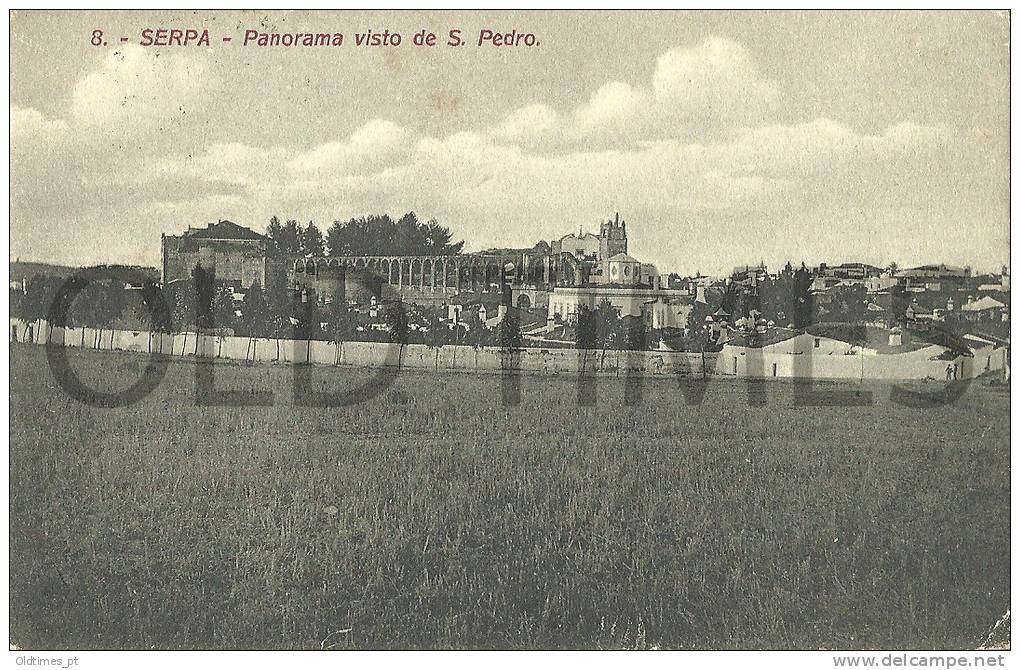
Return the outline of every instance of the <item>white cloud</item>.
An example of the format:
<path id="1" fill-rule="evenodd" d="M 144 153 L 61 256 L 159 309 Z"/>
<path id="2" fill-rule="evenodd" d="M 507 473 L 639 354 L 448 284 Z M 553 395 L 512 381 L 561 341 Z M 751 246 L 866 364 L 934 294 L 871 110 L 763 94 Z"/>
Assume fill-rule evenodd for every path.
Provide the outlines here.
<path id="1" fill-rule="evenodd" d="M 671 49 L 658 58 L 652 84 L 655 100 L 662 113 L 683 120 L 723 124 L 760 119 L 768 113 L 774 104 L 779 92 L 777 83 L 761 76 L 751 53 L 739 43 L 713 36 L 697 47 Z"/>
<path id="2" fill-rule="evenodd" d="M 203 60 L 185 55 L 178 55 L 128 44 L 110 53 L 99 68 L 78 81 L 74 88 L 70 113 L 75 124 L 92 129 L 114 126 L 123 131 L 156 123 L 166 124 L 187 114 L 190 106 L 198 101 L 202 88 L 213 83 Z"/>
<path id="3" fill-rule="evenodd" d="M 563 122 L 555 110 L 544 104 L 533 104 L 518 109 L 510 113 L 504 121 L 491 130 L 489 134 L 494 138 L 504 142 L 530 144 L 543 142 L 548 143 L 555 143 L 559 141 L 564 130 L 562 126 Z"/>
<path id="4" fill-rule="evenodd" d="M 39 141 L 66 139 L 69 127 L 65 121 L 58 119 L 49 120 L 45 118 L 43 114 L 34 108 L 24 108 L 12 104 L 10 111 L 10 129 L 12 140 L 12 150 L 20 148 L 17 140 L 24 139 Z"/>
<path id="5" fill-rule="evenodd" d="M 602 86 L 591 96 L 590 100 L 575 111 L 575 117 L 579 132 L 583 136 L 597 130 L 608 128 L 623 129 L 626 125 L 635 123 L 647 104 L 646 95 L 640 91 L 623 82 L 611 82 Z"/>
<path id="6" fill-rule="evenodd" d="M 359 173 L 375 171 L 384 167 L 405 154 L 410 147 L 409 134 L 405 129 L 390 121 L 381 119 L 375 119 L 365 124 L 353 132 L 346 140 L 327 142 L 307 152 L 296 156 L 287 163 L 287 167 L 296 173 L 307 175 L 312 173 L 333 176 L 343 173 Z"/>
<path id="7" fill-rule="evenodd" d="M 778 83 L 761 75 L 752 54 L 740 44 L 713 36 L 696 47 L 671 49 L 660 56 L 650 82 L 640 85 L 617 81 L 606 83 L 593 92 L 586 102 L 577 106 L 562 120 L 554 109 L 541 104 L 533 104 L 513 111 L 489 133 L 492 137 L 517 144 L 553 149 L 572 144 L 603 146 L 627 145 L 642 140 L 665 138 L 718 137 L 741 127 L 767 119 L 775 108 L 779 92 Z"/>

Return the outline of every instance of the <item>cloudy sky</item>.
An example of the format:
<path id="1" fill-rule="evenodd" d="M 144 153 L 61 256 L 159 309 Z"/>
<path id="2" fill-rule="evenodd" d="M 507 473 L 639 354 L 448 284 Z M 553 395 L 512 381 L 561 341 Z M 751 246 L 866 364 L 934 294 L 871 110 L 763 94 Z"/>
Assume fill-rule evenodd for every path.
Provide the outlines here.
<path id="1" fill-rule="evenodd" d="M 744 263 L 860 261 L 906 265 L 941 261 L 991 269 L 1008 262 L 1008 19 L 996 13 L 372 13 L 81 13 L 17 12 L 11 28 L 11 258 L 78 264 L 108 262 L 159 264 L 159 236 L 225 218 L 261 231 L 272 214 L 321 225 L 369 213 L 414 211 L 450 226 L 470 249 L 529 245 L 597 225 L 618 210 L 628 224 L 631 254 L 666 271 L 720 273 Z M 535 33 L 537 48 L 412 47 L 409 38 L 422 27 L 442 35 L 456 27 L 473 40 L 484 27 Z M 259 49 L 239 44 L 246 30 L 345 33 L 344 47 Z M 210 47 L 146 48 L 137 45 L 146 27 L 192 27 L 211 31 Z M 356 48 L 354 33 L 386 28 L 403 34 L 400 48 Z M 89 45 L 95 28 L 103 29 L 110 46 Z"/>

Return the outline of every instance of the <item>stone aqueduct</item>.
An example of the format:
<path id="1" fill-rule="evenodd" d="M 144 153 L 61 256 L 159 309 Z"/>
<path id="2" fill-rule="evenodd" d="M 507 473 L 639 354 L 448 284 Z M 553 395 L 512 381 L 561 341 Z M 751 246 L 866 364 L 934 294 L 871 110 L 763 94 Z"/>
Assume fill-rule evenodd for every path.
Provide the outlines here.
<path id="1" fill-rule="evenodd" d="M 581 266 L 572 254 L 519 254 L 472 254 L 441 256 L 346 256 L 292 259 L 290 269 L 296 276 L 302 274 L 309 279 L 323 278 L 342 269 L 363 270 L 376 273 L 387 283 L 398 287 L 447 292 L 487 289 L 508 279 L 512 285 L 542 288 L 579 285 L 584 279 Z"/>

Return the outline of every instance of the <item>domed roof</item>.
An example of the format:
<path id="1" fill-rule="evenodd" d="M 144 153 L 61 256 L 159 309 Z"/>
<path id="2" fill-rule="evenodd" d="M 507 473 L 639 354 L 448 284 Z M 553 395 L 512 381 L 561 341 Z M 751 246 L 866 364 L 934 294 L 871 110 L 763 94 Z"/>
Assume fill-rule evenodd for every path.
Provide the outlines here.
<path id="1" fill-rule="evenodd" d="M 626 254 L 621 252 L 609 258 L 609 262 L 620 262 L 635 263 L 639 263 L 638 260 Z"/>

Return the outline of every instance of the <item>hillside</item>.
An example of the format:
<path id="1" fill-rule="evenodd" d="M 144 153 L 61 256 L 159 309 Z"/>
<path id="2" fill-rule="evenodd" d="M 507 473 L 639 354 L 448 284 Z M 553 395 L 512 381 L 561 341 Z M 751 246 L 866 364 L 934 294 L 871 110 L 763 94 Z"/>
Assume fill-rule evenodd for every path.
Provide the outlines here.
<path id="1" fill-rule="evenodd" d="M 82 268 L 45 263 L 25 261 L 10 261 L 10 280 L 20 280 L 24 278 L 30 278 L 37 275 L 46 275 L 60 277 L 69 277 Z M 159 279 L 160 273 L 157 268 L 151 267 L 128 265 L 115 265 L 105 266 L 88 266 L 94 267 L 127 268 L 138 271 L 155 280 Z"/>

